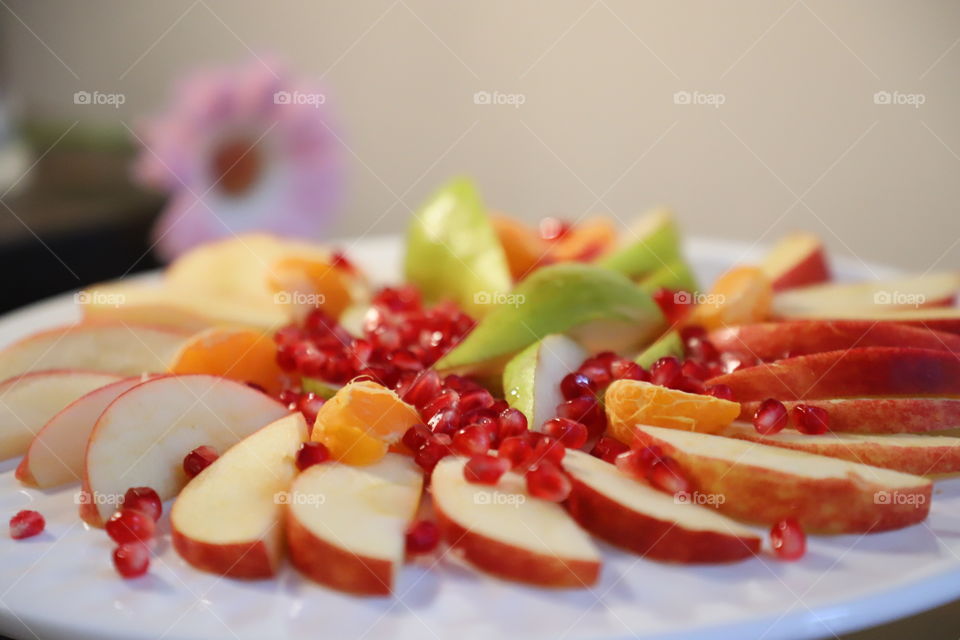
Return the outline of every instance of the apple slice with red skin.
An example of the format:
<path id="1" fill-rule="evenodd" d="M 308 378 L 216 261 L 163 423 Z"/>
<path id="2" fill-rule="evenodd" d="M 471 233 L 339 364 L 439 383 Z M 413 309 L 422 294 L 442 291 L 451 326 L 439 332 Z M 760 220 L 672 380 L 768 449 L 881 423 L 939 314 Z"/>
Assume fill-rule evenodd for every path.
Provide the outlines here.
<path id="1" fill-rule="evenodd" d="M 274 576 L 283 552 L 283 511 L 287 493 L 297 473 L 296 458 L 298 450 L 309 434 L 303 414 L 295 413 L 264 426 L 234 445 L 186 485 L 173 505 L 170 516 L 173 546 L 182 558 L 197 569 L 234 578 L 255 579 Z"/>
<path id="2" fill-rule="evenodd" d="M 740 402 L 757 401 L 772 397 L 784 400 L 792 400 L 871 396 L 933 396 L 960 397 L 960 358 L 949 352 L 912 348 L 888 347 L 860 347 L 794 357 L 742 369 L 709 379 L 707 385 L 725 384 L 731 388 L 735 399 Z"/>
<path id="3" fill-rule="evenodd" d="M 789 357 L 860 347 L 910 347 L 952 352 L 960 355 L 960 336 L 913 326 L 867 321 L 809 321 L 772 322 L 726 327 L 709 332 L 709 339 L 720 351 L 744 358 L 756 358 L 766 363 Z"/>
<path id="4" fill-rule="evenodd" d="M 766 255 L 761 265 L 764 272 L 770 279 L 775 292 L 823 283 L 831 280 L 830 270 L 826 260 L 824 248 L 820 239 L 814 234 L 803 232 L 796 232 L 783 237 Z"/>
<path id="5" fill-rule="evenodd" d="M 188 480 L 182 468 L 183 458 L 197 446 L 211 446 L 220 454 L 254 431 L 290 413 L 285 406 L 245 384 L 219 377 L 198 374 L 180 376 L 168 375 L 148 380 L 118 396 L 101 414 L 88 439 L 84 459 L 80 515 L 89 525 L 102 526 L 129 487 L 147 486 L 153 488 L 162 500 L 175 496 Z"/>
<path id="6" fill-rule="evenodd" d="M 508 471 L 495 486 L 468 483 L 464 477 L 465 457 L 447 457 L 439 462 L 432 474 L 431 487 L 438 524 L 443 538 L 450 546 L 455 554 L 477 569 L 504 579 L 546 587 L 569 588 L 588 588 L 598 580 L 601 564 L 599 553 L 588 536 L 559 504 L 532 497 L 526 494 L 524 476 Z"/>
<path id="7" fill-rule="evenodd" d="M 76 399 L 47 421 L 32 440 L 16 471 L 16 478 L 26 485 L 41 488 L 49 488 L 81 480 L 85 448 L 90 433 L 103 410 L 122 393 L 142 382 L 142 378 L 124 378 L 97 388 Z"/>
<path id="8" fill-rule="evenodd" d="M 943 307 L 923 307 L 915 309 L 894 309 L 890 310 L 826 309 L 814 310 L 790 315 L 789 319 L 830 320 L 862 320 L 881 323 L 894 323 L 924 328 L 940 332 L 955 334 L 960 334 L 960 309 Z"/>
<path id="9" fill-rule="evenodd" d="M 928 436 L 912 434 L 837 434 L 807 435 L 790 428 L 772 435 L 760 435 L 752 424 L 734 423 L 723 429 L 718 435 L 826 456 L 917 475 L 927 475 L 960 472 L 960 438 L 943 436 Z"/>
<path id="10" fill-rule="evenodd" d="M 5 459 L 23 454 L 28 448 L 32 439 L 55 414 L 76 399 L 97 388 L 117 381 L 119 376 L 91 371 L 65 370 L 49 370 L 24 374 L 0 382 L 0 459 Z"/>
<path id="11" fill-rule="evenodd" d="M 833 283 L 810 286 L 779 293 L 774 297 L 772 312 L 773 316 L 785 318 L 803 316 L 811 312 L 823 313 L 841 311 L 844 315 L 854 311 L 873 313 L 901 309 L 914 309 L 920 307 L 950 306 L 960 288 L 960 272 L 944 272 L 904 278 L 851 283 Z"/>
<path id="12" fill-rule="evenodd" d="M 832 432 L 860 434 L 921 434 L 960 428 L 960 398 L 913 397 L 854 398 L 811 399 L 800 401 L 783 401 L 789 412 L 797 403 L 823 408 L 829 414 L 829 427 Z M 741 402 L 740 420 L 751 421 L 762 401 Z"/>
<path id="13" fill-rule="evenodd" d="M 645 557 L 662 561 L 684 563 L 715 563 L 737 561 L 760 553 L 761 539 L 750 530 L 717 512 L 714 508 L 693 504 L 653 488 L 622 473 L 614 465 L 577 450 L 568 450 L 564 458 L 564 468 L 572 478 L 572 491 L 566 502 L 567 510 L 584 529 L 610 543 Z"/>
<path id="14" fill-rule="evenodd" d="M 286 534 L 291 562 L 304 575 L 331 588 L 358 595 L 390 595 L 404 558 L 405 531 L 416 514 L 422 492 L 423 474 L 409 456 L 389 452 L 383 459 L 371 465 L 355 466 L 332 462 L 311 466 L 299 475 L 292 485 L 285 512 Z"/>
<path id="15" fill-rule="evenodd" d="M 878 532 L 906 527 L 924 521 L 929 511 L 933 484 L 926 478 L 848 461 L 715 435 L 638 425 L 635 433 L 638 444 L 659 446 L 665 455 L 674 458 L 686 476 L 701 493 L 725 497 L 718 501 L 720 511 L 731 517 L 748 522 L 768 525 L 792 516 L 806 531 L 833 534 Z"/>

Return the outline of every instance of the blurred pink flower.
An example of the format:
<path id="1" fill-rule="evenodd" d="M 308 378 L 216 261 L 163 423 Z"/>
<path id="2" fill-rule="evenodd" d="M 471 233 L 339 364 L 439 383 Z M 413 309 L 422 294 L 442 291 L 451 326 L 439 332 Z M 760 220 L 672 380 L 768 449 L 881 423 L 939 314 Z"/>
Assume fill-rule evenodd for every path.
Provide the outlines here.
<path id="1" fill-rule="evenodd" d="M 142 184 L 169 194 L 168 203 L 152 231 L 157 253 L 167 260 L 202 242 L 250 230 L 268 230 L 282 235 L 316 238 L 329 223 L 338 204 L 341 191 L 341 169 L 336 138 L 332 132 L 324 94 L 320 88 L 296 82 L 276 66 L 257 61 L 245 67 L 197 72 L 180 83 L 166 111 L 142 124 L 138 134 L 144 146 L 134 165 L 134 177 Z"/>

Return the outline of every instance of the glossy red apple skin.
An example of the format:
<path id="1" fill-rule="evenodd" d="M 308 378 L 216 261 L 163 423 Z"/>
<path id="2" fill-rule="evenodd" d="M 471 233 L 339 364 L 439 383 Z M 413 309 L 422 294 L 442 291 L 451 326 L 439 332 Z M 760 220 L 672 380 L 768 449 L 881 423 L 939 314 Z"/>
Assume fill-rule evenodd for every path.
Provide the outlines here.
<path id="1" fill-rule="evenodd" d="M 815 454 L 826 456 L 917 475 L 934 475 L 960 472 L 960 442 L 955 438 L 939 438 L 946 441 L 937 446 L 911 447 L 903 444 L 897 445 L 895 440 L 889 440 L 891 434 L 869 434 L 876 437 L 869 440 L 845 440 L 831 436 L 817 437 L 806 436 L 790 429 L 771 436 L 764 436 L 756 432 L 752 425 L 737 423 L 726 428 L 720 435 Z M 937 442 L 937 438 L 922 438 L 930 444 Z"/>
<path id="2" fill-rule="evenodd" d="M 783 401 L 792 400 L 871 396 L 960 396 L 960 358 L 949 352 L 912 348 L 886 347 L 859 347 L 788 358 L 775 362 L 746 368 L 707 380 L 708 385 L 727 384 L 739 402 L 760 401 L 772 396 Z"/>
<path id="3" fill-rule="evenodd" d="M 211 544 L 195 540 L 185 536 L 174 528 L 171 537 L 174 548 L 182 558 L 195 568 L 212 573 L 239 579 L 262 579 L 272 577 L 276 571 L 265 544 L 261 541 L 249 543 L 225 544 Z"/>
<path id="4" fill-rule="evenodd" d="M 839 433 L 870 434 L 927 433 L 960 428 L 960 398 L 907 397 L 852 398 L 822 399 L 784 402 L 788 410 L 801 403 L 822 408 L 828 411 L 831 431 Z M 741 403 L 740 420 L 750 421 L 760 404 L 759 400 Z"/>
<path id="5" fill-rule="evenodd" d="M 791 267 L 783 271 L 772 279 L 772 285 L 775 292 L 824 283 L 831 280 L 831 275 L 822 245 L 817 244 L 813 249 Z"/>
<path id="6" fill-rule="evenodd" d="M 761 545 L 761 539 L 727 535 L 712 531 L 695 531 L 682 528 L 672 521 L 662 520 L 628 508 L 586 484 L 574 476 L 572 480 L 572 491 L 566 503 L 566 507 L 575 520 L 586 530 L 609 543 L 645 557 L 660 561 L 683 563 L 717 563 L 737 561 L 759 553 Z"/>
<path id="7" fill-rule="evenodd" d="M 534 553 L 502 542 L 468 529 L 451 519 L 437 507 L 436 515 L 442 538 L 462 557 L 485 572 L 505 579 L 544 587 L 563 588 L 585 588 L 595 584 L 599 577 L 601 563 Z"/>
<path id="8" fill-rule="evenodd" d="M 660 446 L 664 454 L 675 459 L 686 475 L 701 492 L 726 496 L 718 510 L 732 518 L 756 524 L 769 525 L 789 517 L 796 518 L 806 531 L 829 534 L 854 533 L 871 533 L 897 529 L 922 522 L 928 516 L 932 494 L 932 484 L 898 490 L 900 497 L 894 504 L 877 504 L 876 494 L 888 487 L 856 478 L 814 478 L 793 473 L 785 469 L 774 469 L 718 458 L 691 454 L 641 427 L 637 431 L 637 444 Z M 696 434 L 701 437 L 718 438 L 704 434 Z M 752 448 L 765 446 L 751 443 Z"/>
<path id="9" fill-rule="evenodd" d="M 356 595 L 383 596 L 391 594 L 391 585 L 394 584 L 393 565 L 389 560 L 358 556 L 315 535 L 306 527 L 287 509 L 285 514 L 286 536 L 288 548 L 297 552 L 290 554 L 291 563 L 302 573 L 314 581 L 336 590 Z M 337 571 L 330 571 L 330 567 L 336 567 Z"/>
<path id="10" fill-rule="evenodd" d="M 952 352 L 960 355 L 960 336 L 919 327 L 890 323 L 881 323 L 865 320 L 841 320 L 831 321 L 805 320 L 800 321 L 762 323 L 728 327 L 716 330 L 709 334 L 709 339 L 720 351 L 743 357 L 753 357 L 765 362 L 770 362 L 784 358 L 861 347 L 910 347 Z"/>

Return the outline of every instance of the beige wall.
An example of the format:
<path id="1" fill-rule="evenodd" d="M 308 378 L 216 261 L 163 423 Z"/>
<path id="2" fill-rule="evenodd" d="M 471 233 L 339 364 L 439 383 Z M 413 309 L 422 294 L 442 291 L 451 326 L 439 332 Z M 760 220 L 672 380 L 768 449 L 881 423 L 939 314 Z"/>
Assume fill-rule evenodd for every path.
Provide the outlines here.
<path id="1" fill-rule="evenodd" d="M 880 1 L 636 2 L 605 0 L 594 2 L 453 2 L 445 0 L 270 2 L 204 0 L 47 2 L 6 0 L 10 10 L 0 7 L 0 50 L 7 85 L 32 111 L 71 120 L 129 121 L 162 101 L 171 78 L 197 63 L 245 59 L 251 49 L 289 59 L 300 72 L 323 77 L 351 150 L 349 214 L 338 226 L 343 235 L 401 229 L 407 214 L 444 177 L 461 172 L 476 175 L 490 203 L 533 220 L 542 215 L 610 211 L 625 220 L 652 203 L 674 204 L 690 234 L 767 241 L 798 226 L 822 234 L 834 250 L 915 269 L 960 267 L 960 117 L 960 3 Z M 75 107 L 71 95 L 78 89 L 124 92 L 128 102 L 119 110 Z M 521 107 L 474 104 L 473 93 L 484 90 L 524 94 Z M 874 104 L 875 91 L 922 94 L 926 102 L 919 107 Z M 723 94 L 722 106 L 674 104 L 677 91 Z"/>

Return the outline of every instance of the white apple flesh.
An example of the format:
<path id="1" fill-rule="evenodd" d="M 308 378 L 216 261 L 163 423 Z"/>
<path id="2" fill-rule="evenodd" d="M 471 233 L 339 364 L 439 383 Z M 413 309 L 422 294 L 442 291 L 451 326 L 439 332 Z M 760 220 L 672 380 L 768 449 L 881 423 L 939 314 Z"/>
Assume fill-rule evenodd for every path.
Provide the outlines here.
<path id="1" fill-rule="evenodd" d="M 545 421 L 556 417 L 556 407 L 565 400 L 560 390 L 560 384 L 563 378 L 578 367 L 587 356 L 587 352 L 576 342 L 561 334 L 552 334 L 530 346 L 513 358 L 504 369 L 503 382 L 505 398 L 510 405 L 524 413 L 531 429 L 539 431 Z"/>

